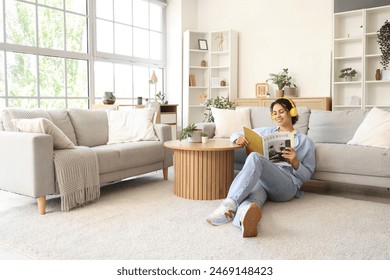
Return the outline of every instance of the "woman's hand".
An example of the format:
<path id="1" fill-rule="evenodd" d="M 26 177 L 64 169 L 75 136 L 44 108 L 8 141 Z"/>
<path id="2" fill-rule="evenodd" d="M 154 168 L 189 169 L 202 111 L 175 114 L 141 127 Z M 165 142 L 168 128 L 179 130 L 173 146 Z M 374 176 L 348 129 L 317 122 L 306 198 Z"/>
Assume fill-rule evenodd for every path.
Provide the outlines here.
<path id="1" fill-rule="evenodd" d="M 283 151 L 282 156 L 285 158 L 287 162 L 291 164 L 295 170 L 297 170 L 299 166 L 299 161 L 296 155 L 296 151 L 292 148 L 290 147 L 286 147 Z"/>
<path id="2" fill-rule="evenodd" d="M 241 145 L 248 146 L 249 144 L 248 140 L 243 136 L 240 136 L 240 137 L 236 139 L 236 144 Z"/>

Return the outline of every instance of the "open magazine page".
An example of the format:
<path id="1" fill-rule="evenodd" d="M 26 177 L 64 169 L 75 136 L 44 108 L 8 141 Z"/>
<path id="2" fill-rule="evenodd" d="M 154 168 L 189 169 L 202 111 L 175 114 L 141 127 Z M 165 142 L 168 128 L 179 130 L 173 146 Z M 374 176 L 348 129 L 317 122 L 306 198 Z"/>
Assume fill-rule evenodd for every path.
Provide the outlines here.
<path id="1" fill-rule="evenodd" d="M 256 132 L 252 129 L 244 127 L 245 138 L 249 141 L 249 145 L 245 148 L 248 156 L 251 152 L 257 152 L 263 155 L 274 163 L 278 164 L 289 165 L 282 156 L 282 151 L 287 147 L 294 147 L 294 132 L 276 132 L 263 137 Z"/>
<path id="2" fill-rule="evenodd" d="M 263 137 L 262 136 L 263 140 L 264 152 L 264 156 L 273 162 L 277 164 L 281 164 L 288 165 L 288 164 L 285 160 L 285 159 L 282 155 L 283 151 L 286 147 L 290 147 L 292 146 L 291 139 L 291 133 L 289 132 L 276 132 Z"/>

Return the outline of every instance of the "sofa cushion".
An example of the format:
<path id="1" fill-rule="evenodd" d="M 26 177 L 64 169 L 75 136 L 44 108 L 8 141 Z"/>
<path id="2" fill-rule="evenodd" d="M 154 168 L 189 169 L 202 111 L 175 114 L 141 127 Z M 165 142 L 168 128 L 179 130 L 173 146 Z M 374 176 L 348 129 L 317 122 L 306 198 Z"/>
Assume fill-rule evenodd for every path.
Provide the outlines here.
<path id="1" fill-rule="evenodd" d="M 231 136 L 234 132 L 243 131 L 243 127 L 247 127 L 252 128 L 250 120 L 250 108 L 245 108 L 233 110 L 215 108 L 211 108 L 214 119 L 215 127 L 216 125 L 215 132 L 215 137 L 219 138 L 222 137 L 226 138 Z"/>
<path id="2" fill-rule="evenodd" d="M 164 152 L 163 143 L 159 141 L 142 141 L 138 142 L 134 142 L 97 146 L 91 148 L 98 155 L 99 173 L 102 174 L 126 169 L 150 164 L 163 161 L 164 159 Z"/>
<path id="3" fill-rule="evenodd" d="M 13 122 L 19 131 L 26 132 L 38 133 L 42 133 L 50 135 L 53 137 L 53 146 L 54 150 L 67 149 L 75 148 L 74 144 L 71 141 L 57 126 L 50 121 L 44 118 L 36 118 L 32 119 L 13 119 Z"/>
<path id="4" fill-rule="evenodd" d="M 75 132 L 67 112 L 66 110 L 48 110 L 49 115 L 50 115 L 53 122 L 56 126 L 64 132 L 67 137 L 71 140 L 74 145 L 77 145 L 77 142 Z"/>
<path id="5" fill-rule="evenodd" d="M 356 130 L 364 119 L 369 110 L 354 110 L 332 111 L 312 110 L 309 121 L 309 125 L 308 136 L 316 143 L 342 143 L 344 144 L 351 140 Z"/>
<path id="6" fill-rule="evenodd" d="M 316 157 L 316 171 L 330 172 L 337 173 L 355 174 L 372 176 L 389 177 L 390 175 L 390 150 L 376 147 L 362 146 L 343 144 L 339 144 L 317 143 L 315 147 Z"/>
<path id="7" fill-rule="evenodd" d="M 372 108 L 356 131 L 353 137 L 347 144 L 353 144 L 370 146 L 379 147 L 390 149 L 390 112 L 386 112 L 377 108 Z"/>
<path id="8" fill-rule="evenodd" d="M 107 144 L 111 144 L 128 142 L 139 141 L 157 141 L 158 139 L 155 133 L 153 128 L 152 119 L 154 115 L 154 111 L 150 108 L 143 109 L 134 109 L 122 111 L 107 111 L 108 117 L 109 135 Z"/>
<path id="9" fill-rule="evenodd" d="M 2 111 L 2 113 L 1 117 L 3 124 L 4 130 L 7 131 L 18 131 L 18 130 L 15 125 L 12 121 L 14 119 L 24 119 L 43 118 L 47 119 L 51 121 L 52 121 L 51 117 L 50 116 L 47 112 L 46 110 L 40 109 L 33 109 L 11 108 L 7 108 Z"/>
<path id="10" fill-rule="evenodd" d="M 252 125 L 252 128 L 264 127 L 268 127 L 275 126 L 275 122 L 270 118 L 270 107 L 250 107 L 238 106 L 237 109 L 250 108 L 250 121 Z M 307 134 L 308 130 L 308 126 L 310 115 L 310 109 L 303 107 L 297 107 L 299 117 L 297 122 L 294 126 L 295 129 L 302 132 L 302 133 Z"/>
<path id="11" fill-rule="evenodd" d="M 74 129 L 78 145 L 91 147 L 96 146 L 103 145 L 107 144 L 108 140 L 108 120 L 106 111 L 79 109 L 69 109 L 68 113 Z"/>
<path id="12" fill-rule="evenodd" d="M 294 128 L 298 131 L 303 132 L 301 133 L 307 134 L 308 132 L 309 121 L 311 113 L 311 111 L 309 108 L 305 107 L 297 107 L 298 113 L 298 121 L 294 124 Z"/>

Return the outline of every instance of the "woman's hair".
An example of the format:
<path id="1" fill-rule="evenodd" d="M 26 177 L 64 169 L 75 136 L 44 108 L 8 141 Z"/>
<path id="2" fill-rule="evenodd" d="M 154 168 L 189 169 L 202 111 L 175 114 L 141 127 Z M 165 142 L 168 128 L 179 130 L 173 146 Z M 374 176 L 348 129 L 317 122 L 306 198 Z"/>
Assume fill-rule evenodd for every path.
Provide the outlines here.
<path id="1" fill-rule="evenodd" d="M 271 105 L 270 107 L 271 115 L 272 117 L 273 107 L 277 104 L 279 104 L 285 108 L 290 114 L 291 116 L 291 109 L 295 108 L 296 111 L 296 107 L 295 105 L 291 99 L 286 98 L 282 97 L 284 98 L 279 98 L 274 101 Z M 292 116 L 292 124 L 294 125 L 298 120 L 298 115 L 296 112 L 296 116 Z"/>

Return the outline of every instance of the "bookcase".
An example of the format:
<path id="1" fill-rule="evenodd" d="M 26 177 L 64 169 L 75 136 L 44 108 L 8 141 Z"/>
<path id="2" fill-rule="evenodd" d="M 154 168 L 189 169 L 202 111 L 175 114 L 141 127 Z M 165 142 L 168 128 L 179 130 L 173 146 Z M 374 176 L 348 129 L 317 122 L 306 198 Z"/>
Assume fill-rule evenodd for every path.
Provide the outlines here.
<path id="1" fill-rule="evenodd" d="M 377 32 L 387 19 L 390 19 L 390 6 L 383 6 L 374 8 L 357 10 L 339 13 L 334 13 L 333 30 L 333 48 L 332 71 L 332 104 L 333 110 L 359 108 L 363 109 L 374 107 L 390 107 L 390 80 L 375 80 L 376 69 L 383 69 L 380 63 L 381 59 L 381 54 L 377 40 Z M 358 72 L 352 81 L 345 81 L 339 77 L 341 69 L 351 67 Z"/>
<path id="2" fill-rule="evenodd" d="M 206 107 L 204 104 L 207 99 L 223 96 L 233 101 L 237 96 L 237 66 L 238 36 L 237 32 L 233 30 L 225 30 L 209 32 L 196 31 L 186 30 L 183 35 L 183 128 L 191 123 L 203 122 Z"/>

